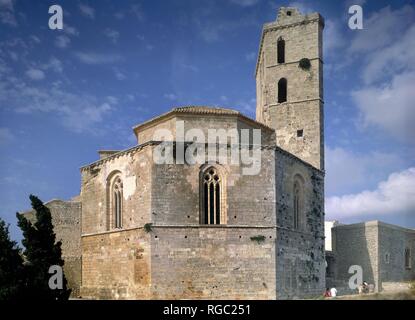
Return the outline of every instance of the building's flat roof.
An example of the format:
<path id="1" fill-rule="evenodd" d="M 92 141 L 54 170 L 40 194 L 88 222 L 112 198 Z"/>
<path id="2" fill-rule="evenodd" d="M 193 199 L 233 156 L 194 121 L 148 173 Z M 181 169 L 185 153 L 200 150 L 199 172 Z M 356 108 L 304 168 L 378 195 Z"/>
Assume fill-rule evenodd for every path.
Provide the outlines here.
<path id="1" fill-rule="evenodd" d="M 370 221 L 362 222 L 350 224 L 340 224 L 334 227 L 335 228 L 349 229 L 367 227 L 380 226 L 389 228 L 403 230 L 401 231 L 415 232 L 415 229 L 408 228 L 383 222 L 378 220 L 372 220 Z"/>

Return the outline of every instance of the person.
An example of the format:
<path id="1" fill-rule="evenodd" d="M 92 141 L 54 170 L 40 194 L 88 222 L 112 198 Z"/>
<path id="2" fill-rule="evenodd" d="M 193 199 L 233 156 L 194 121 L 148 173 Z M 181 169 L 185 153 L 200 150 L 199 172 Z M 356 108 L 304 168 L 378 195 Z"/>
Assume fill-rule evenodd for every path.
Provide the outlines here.
<path id="1" fill-rule="evenodd" d="M 325 293 L 324 291 L 324 296 L 325 298 L 330 297 L 331 297 L 330 289 L 328 288 L 327 287 Z"/>
<path id="2" fill-rule="evenodd" d="M 336 297 L 337 295 L 337 289 L 334 287 L 330 289 L 330 296 L 332 297 Z"/>
<path id="3" fill-rule="evenodd" d="M 363 293 L 368 293 L 369 291 L 369 284 L 365 281 L 363 281 L 363 286 L 362 284 L 363 288 Z"/>

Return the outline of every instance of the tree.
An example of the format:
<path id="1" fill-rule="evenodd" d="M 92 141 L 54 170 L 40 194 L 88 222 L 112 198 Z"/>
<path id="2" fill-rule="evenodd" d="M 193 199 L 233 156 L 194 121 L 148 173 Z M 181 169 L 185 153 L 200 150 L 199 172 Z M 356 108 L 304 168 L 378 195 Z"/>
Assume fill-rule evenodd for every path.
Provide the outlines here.
<path id="1" fill-rule="evenodd" d="M 21 251 L 16 242 L 11 240 L 9 234 L 9 227 L 0 217 L 0 300 L 16 300 L 22 297 L 23 291 L 23 260 L 21 255 Z"/>
<path id="2" fill-rule="evenodd" d="M 67 280 L 62 272 L 62 289 L 50 289 L 49 282 L 52 275 L 48 273 L 51 266 L 59 266 L 63 268 L 64 262 L 62 258 L 61 241 L 56 242 L 56 236 L 54 232 L 50 210 L 36 196 L 30 195 L 31 204 L 36 213 L 36 220 L 33 224 L 21 214 L 17 213 L 18 225 L 22 230 L 24 239 L 21 241 L 25 248 L 24 255 L 26 259 L 25 266 L 27 277 L 27 292 L 28 296 L 34 299 L 59 300 L 67 300 L 71 290 L 67 288 Z"/>

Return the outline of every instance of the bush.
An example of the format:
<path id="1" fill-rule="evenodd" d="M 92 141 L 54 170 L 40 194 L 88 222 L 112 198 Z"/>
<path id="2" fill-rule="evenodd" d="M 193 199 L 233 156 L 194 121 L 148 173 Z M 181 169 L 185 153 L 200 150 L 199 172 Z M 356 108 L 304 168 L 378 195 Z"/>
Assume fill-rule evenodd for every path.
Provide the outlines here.
<path id="1" fill-rule="evenodd" d="M 259 245 L 260 243 L 265 241 L 265 236 L 261 235 L 256 236 L 250 237 L 251 240 L 257 242 Z"/>
<path id="2" fill-rule="evenodd" d="M 146 223 L 144 226 L 144 230 L 147 234 L 148 233 L 152 231 L 152 223 Z"/>
<path id="3" fill-rule="evenodd" d="M 299 62 L 299 67 L 304 70 L 309 70 L 311 67 L 311 63 L 309 59 L 307 58 L 302 58 Z"/>

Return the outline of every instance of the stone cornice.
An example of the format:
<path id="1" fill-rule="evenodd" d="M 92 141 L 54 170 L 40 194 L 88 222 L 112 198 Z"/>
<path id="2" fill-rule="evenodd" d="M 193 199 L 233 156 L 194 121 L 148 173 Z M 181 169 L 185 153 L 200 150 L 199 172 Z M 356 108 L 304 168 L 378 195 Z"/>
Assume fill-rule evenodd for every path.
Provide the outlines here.
<path id="1" fill-rule="evenodd" d="M 310 98 L 312 99 L 299 100 L 288 102 L 277 103 L 267 104 L 263 107 L 267 108 L 277 106 L 293 104 L 304 103 L 306 102 L 319 101 L 324 104 L 324 100 L 323 100 L 320 98 Z"/>
<path id="2" fill-rule="evenodd" d="M 267 68 L 271 68 L 275 67 L 288 65 L 293 64 L 297 64 L 301 61 L 299 60 L 294 60 L 296 61 L 292 61 L 279 64 L 274 64 L 266 66 L 265 67 Z M 313 58 L 309 58 L 310 61 L 317 60 L 319 60 L 320 63 L 324 64 L 323 60 L 319 57 L 315 57 Z"/>
<path id="3" fill-rule="evenodd" d="M 283 230 L 289 232 L 293 232 L 302 234 L 310 236 L 314 236 L 314 233 L 306 232 L 299 230 L 295 230 L 291 228 L 283 227 L 275 224 L 269 225 L 232 225 L 228 224 L 218 225 L 194 224 L 152 224 L 151 227 L 153 230 L 158 228 L 162 228 L 191 229 L 250 229 L 270 229 Z M 143 230 L 145 226 L 140 226 L 136 227 L 121 229 L 116 229 L 103 231 L 92 233 L 86 233 L 81 235 L 81 237 L 87 237 L 104 235 L 108 234 L 119 233 L 137 230 Z M 324 235 L 319 235 L 320 237 L 324 238 Z"/>

